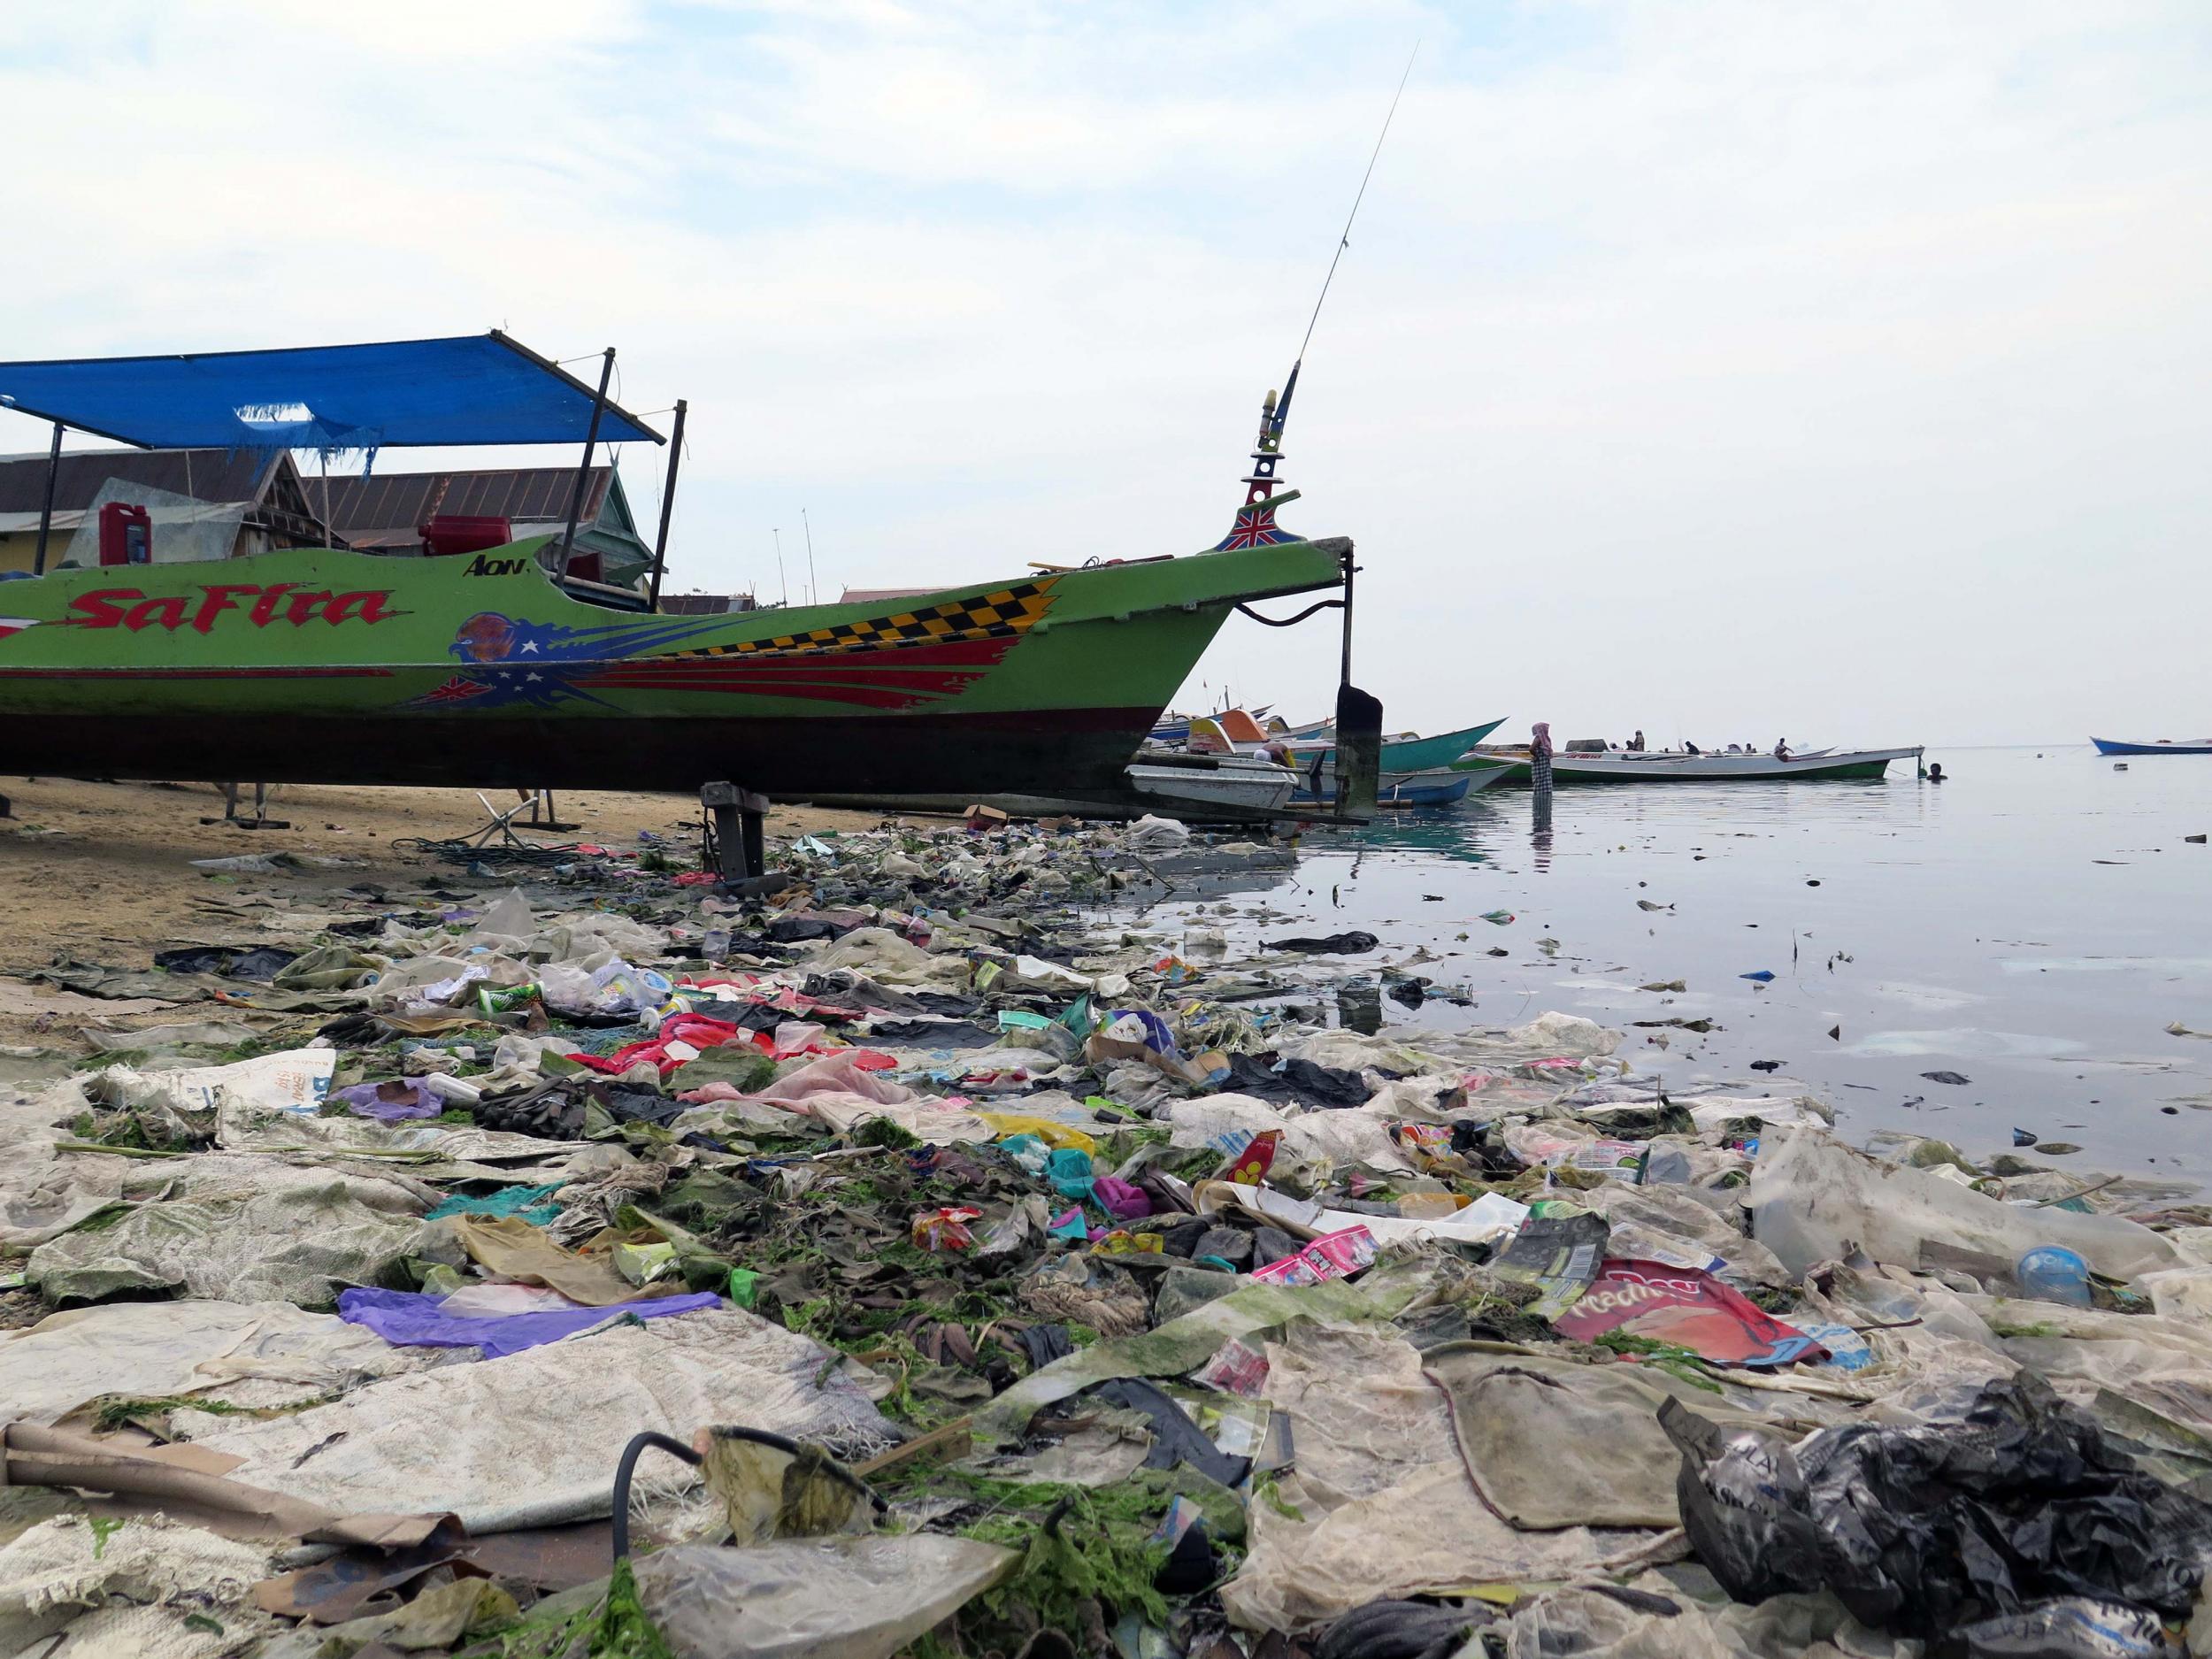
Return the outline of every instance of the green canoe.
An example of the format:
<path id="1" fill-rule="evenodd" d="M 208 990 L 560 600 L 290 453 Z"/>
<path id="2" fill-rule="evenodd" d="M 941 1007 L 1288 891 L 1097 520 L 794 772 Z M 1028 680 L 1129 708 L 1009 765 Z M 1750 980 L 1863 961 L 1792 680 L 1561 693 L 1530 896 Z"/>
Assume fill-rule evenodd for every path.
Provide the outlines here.
<path id="1" fill-rule="evenodd" d="M 710 616 L 642 614 L 590 604 L 560 588 L 540 565 L 541 537 L 467 557 L 389 557 L 319 549 L 279 550 L 228 561 L 65 569 L 0 588 L 0 773 L 307 782 L 691 789 L 718 779 L 787 799 L 809 791 L 976 793 L 1110 787 L 1236 603 L 1338 586 L 1351 543 L 1340 538 L 1118 563 L 952 588 L 910 598 Z"/>

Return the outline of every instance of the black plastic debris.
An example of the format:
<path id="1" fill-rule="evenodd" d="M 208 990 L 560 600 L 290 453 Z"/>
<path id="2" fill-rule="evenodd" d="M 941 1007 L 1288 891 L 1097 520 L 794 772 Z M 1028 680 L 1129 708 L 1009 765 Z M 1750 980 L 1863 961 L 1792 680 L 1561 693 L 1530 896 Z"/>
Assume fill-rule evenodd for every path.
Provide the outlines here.
<path id="1" fill-rule="evenodd" d="M 1985 1384 L 1962 1421 L 1901 1428 L 1859 1422 L 1820 1432 L 1793 1453 L 1777 1436 L 1723 1431 L 1672 1401 L 1661 1408 L 1661 1422 L 1685 1455 L 1678 1488 L 1686 1532 L 1706 1566 L 1740 1600 L 1825 1586 L 1863 1624 L 1938 1640 L 2055 1598 L 2082 1598 L 2180 1620 L 2194 1608 L 2212 1547 L 2212 1506 L 2143 1473 L 2095 1425 L 2032 1377 Z M 2034 1653 L 2028 1646 L 1991 1652 Z"/>
<path id="2" fill-rule="evenodd" d="M 1342 955 L 1361 954 L 1376 949 L 1379 941 L 1374 934 L 1356 930 L 1323 937 L 1296 937 L 1264 942 L 1266 949 L 1309 954 L 1329 954 Z"/>
<path id="3" fill-rule="evenodd" d="M 1141 1412 L 1150 1420 L 1155 1439 L 1143 1466 L 1164 1470 L 1185 1463 L 1226 1486 L 1236 1486 L 1250 1470 L 1250 1459 L 1225 1454 L 1174 1400 L 1155 1385 L 1141 1379 L 1115 1379 L 1086 1392 L 1107 1403 Z"/>
<path id="4" fill-rule="evenodd" d="M 1778 1433 L 1748 1427 L 1725 1430 L 1671 1399 L 1659 1406 L 1658 1421 L 1684 1457 L 1677 1479 L 1677 1497 L 1686 1532 L 1697 1556 L 1732 1596 L 1746 1602 L 1819 1587 L 1823 1571 L 1819 1534 L 1807 1511 L 1804 1480 L 1788 1442 Z"/>
<path id="5" fill-rule="evenodd" d="M 1230 1076 L 1220 1087 L 1226 1092 L 1243 1094 L 1269 1102 L 1290 1102 L 1331 1108 L 1351 1108 L 1364 1105 L 1371 1091 L 1357 1072 L 1324 1066 L 1302 1058 L 1276 1063 L 1271 1056 L 1239 1053 L 1230 1056 Z"/>
<path id="6" fill-rule="evenodd" d="M 150 960 L 156 968 L 173 973 L 203 973 L 244 981 L 266 982 L 300 956 L 299 952 L 273 946 L 249 948 L 196 946 L 156 952 Z"/>
<path id="7" fill-rule="evenodd" d="M 586 1110 L 584 1101 L 570 1081 L 564 1079 L 500 1094 L 488 1095 L 471 1106 L 471 1113 L 480 1128 L 527 1134 L 551 1140 L 574 1140 L 581 1135 L 585 1125 Z"/>
<path id="8" fill-rule="evenodd" d="M 1469 1631 L 1491 1622 L 1492 1615 L 1482 1609 L 1446 1608 L 1415 1601 L 1379 1600 L 1350 1610 L 1330 1625 L 1314 1649 L 1315 1659 L 1440 1659 L 1459 1651 Z"/>

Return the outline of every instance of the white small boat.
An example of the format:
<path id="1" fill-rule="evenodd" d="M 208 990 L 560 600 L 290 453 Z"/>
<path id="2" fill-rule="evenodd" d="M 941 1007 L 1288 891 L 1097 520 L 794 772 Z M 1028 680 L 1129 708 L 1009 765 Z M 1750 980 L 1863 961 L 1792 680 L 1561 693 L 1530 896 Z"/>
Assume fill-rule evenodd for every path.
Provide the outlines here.
<path id="1" fill-rule="evenodd" d="M 1257 757 L 1235 754 L 1208 757 L 1211 764 L 1192 764 L 1193 757 L 1177 757 L 1173 761 L 1141 753 L 1127 768 L 1128 781 L 1138 793 L 1157 799 L 1165 816 L 1185 816 L 1196 808 L 1225 809 L 1257 817 L 1275 812 L 1287 805 L 1298 780 L 1296 774 L 1288 768 Z"/>

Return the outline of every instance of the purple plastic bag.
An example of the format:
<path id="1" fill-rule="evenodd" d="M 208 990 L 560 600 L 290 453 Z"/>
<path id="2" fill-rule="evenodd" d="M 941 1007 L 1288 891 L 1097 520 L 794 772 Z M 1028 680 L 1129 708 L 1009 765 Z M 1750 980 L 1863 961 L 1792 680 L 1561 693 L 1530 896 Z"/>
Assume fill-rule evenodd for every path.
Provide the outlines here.
<path id="1" fill-rule="evenodd" d="M 1133 1184 L 1110 1176 L 1102 1176 L 1094 1180 L 1093 1197 L 1114 1217 L 1124 1221 L 1143 1218 L 1154 1213 L 1150 1197 L 1141 1188 Z"/>
<path id="2" fill-rule="evenodd" d="M 395 1346 L 470 1347 L 480 1348 L 486 1359 L 501 1357 L 565 1338 L 626 1313 L 641 1318 L 659 1317 L 718 1306 L 723 1299 L 710 1293 L 632 1301 L 603 1307 L 488 1317 L 447 1316 L 441 1311 L 443 1296 L 380 1289 L 349 1288 L 340 1293 L 337 1310 L 342 1319 L 364 1326 Z"/>
<path id="3" fill-rule="evenodd" d="M 333 1091 L 331 1098 L 343 1102 L 353 1114 L 387 1123 L 439 1117 L 445 1108 L 440 1097 L 424 1087 L 422 1079 L 411 1078 L 392 1082 L 364 1084 Z"/>

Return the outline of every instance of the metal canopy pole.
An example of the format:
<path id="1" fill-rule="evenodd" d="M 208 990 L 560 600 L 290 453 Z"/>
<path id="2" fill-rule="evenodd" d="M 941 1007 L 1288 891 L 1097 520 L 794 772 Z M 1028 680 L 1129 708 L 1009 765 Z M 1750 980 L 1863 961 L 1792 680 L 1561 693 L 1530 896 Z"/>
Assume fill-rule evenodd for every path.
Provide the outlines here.
<path id="1" fill-rule="evenodd" d="M 605 408 L 616 354 L 614 347 L 604 350 L 602 373 L 593 406 L 584 454 L 573 489 L 561 556 L 560 574 L 565 579 L 572 555 L 574 541 L 603 416 Z"/>
<path id="2" fill-rule="evenodd" d="M 649 581 L 648 613 L 657 611 L 662 587 L 673 501 L 682 449 L 687 405 L 686 400 L 679 399 L 674 406 L 670 458 L 665 477 L 658 530 Z"/>
<path id="3" fill-rule="evenodd" d="M 34 575 L 43 575 L 55 499 L 64 428 L 64 424 L 58 419 L 54 425 L 35 558 Z"/>

